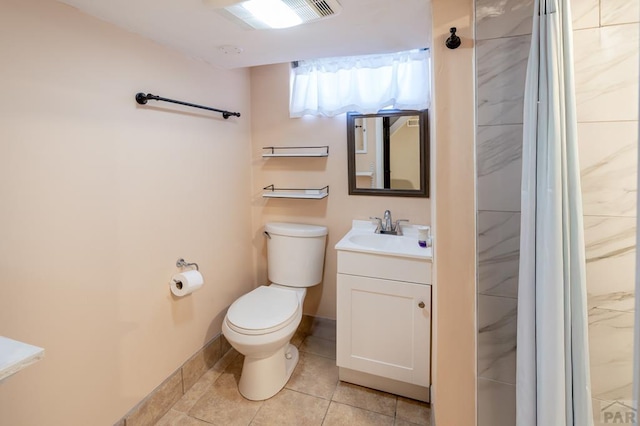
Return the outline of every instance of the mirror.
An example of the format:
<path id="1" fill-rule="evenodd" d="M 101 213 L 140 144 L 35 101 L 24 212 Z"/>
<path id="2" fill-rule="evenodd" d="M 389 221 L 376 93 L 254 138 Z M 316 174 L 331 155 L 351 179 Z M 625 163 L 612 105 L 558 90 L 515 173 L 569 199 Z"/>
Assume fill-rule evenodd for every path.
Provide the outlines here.
<path id="1" fill-rule="evenodd" d="M 425 197 L 429 197 L 429 153 L 427 111 L 397 111 L 381 111 L 375 114 L 347 113 L 348 178 L 350 195 L 375 195 Z"/>

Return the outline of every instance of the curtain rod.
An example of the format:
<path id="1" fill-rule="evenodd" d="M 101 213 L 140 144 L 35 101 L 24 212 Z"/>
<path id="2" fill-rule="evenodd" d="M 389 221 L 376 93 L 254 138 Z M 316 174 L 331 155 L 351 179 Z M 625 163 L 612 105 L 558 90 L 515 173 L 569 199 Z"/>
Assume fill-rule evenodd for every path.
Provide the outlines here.
<path id="1" fill-rule="evenodd" d="M 296 69 L 299 65 L 299 63 L 305 61 L 303 60 L 295 60 L 291 62 L 291 67 Z M 410 50 L 427 51 L 431 49 L 427 47 L 426 47 L 421 48 L 412 49 Z M 363 57 L 377 55 L 375 54 L 369 54 L 367 55 L 348 55 L 351 56 L 361 56 Z M 398 52 L 393 52 L 396 53 L 400 53 Z M 384 53 L 383 54 L 379 54 L 379 55 L 383 55 Z M 392 54 L 394 53 L 390 53 L 388 54 Z"/>
<path id="2" fill-rule="evenodd" d="M 149 99 L 153 100 L 169 102 L 187 106 L 197 108 L 208 110 L 221 113 L 224 119 L 228 119 L 231 115 L 232 116 L 240 117 L 242 115 L 238 112 L 232 112 L 195 104 L 161 97 L 156 95 L 139 92 L 136 94 L 135 98 L 138 104 L 145 105 Z"/>

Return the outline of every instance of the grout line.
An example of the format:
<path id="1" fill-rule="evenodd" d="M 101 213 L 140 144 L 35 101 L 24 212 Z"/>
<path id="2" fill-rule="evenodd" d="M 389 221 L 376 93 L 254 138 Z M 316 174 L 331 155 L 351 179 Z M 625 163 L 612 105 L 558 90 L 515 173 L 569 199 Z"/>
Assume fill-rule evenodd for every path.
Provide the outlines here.
<path id="1" fill-rule="evenodd" d="M 320 396 L 305 392 L 304 390 L 296 389 L 289 388 L 285 386 L 283 389 L 284 389 L 302 394 L 308 396 L 314 397 L 319 399 L 331 402 L 332 401 L 330 398 L 328 399 L 324 397 Z"/>
<path id="2" fill-rule="evenodd" d="M 478 296 L 485 296 L 501 298 L 508 299 L 516 300 L 519 298 L 516 296 L 508 296 L 500 295 L 488 294 L 480 292 L 477 292 Z"/>
<path id="3" fill-rule="evenodd" d="M 184 365 L 186 364 L 182 363 L 184 364 L 180 367 L 181 385 L 182 391 L 182 395 L 184 395 L 185 394 L 187 390 L 185 390 L 184 371 Z"/>
<path id="4" fill-rule="evenodd" d="M 329 400 L 329 403 L 326 410 L 322 420 L 321 425 L 324 425 L 325 421 L 326 421 L 329 410 L 333 401 Z"/>
<path id="5" fill-rule="evenodd" d="M 521 34 L 510 35 L 495 37 L 477 39 L 475 40 L 479 42 L 484 41 L 500 40 L 507 39 L 511 39 L 519 37 L 527 37 L 531 38 L 532 34 L 530 31 L 529 33 Z"/>
<path id="6" fill-rule="evenodd" d="M 395 400 L 394 413 L 394 419 L 396 419 L 397 421 L 398 411 L 398 405 L 399 399 L 397 395 L 394 396 L 396 396 Z"/>
<path id="7" fill-rule="evenodd" d="M 260 406 L 251 419 L 247 425 L 248 426 L 252 425 L 253 422 L 256 418 L 258 414 L 262 410 L 265 405 L 265 401 L 267 401 L 268 400 L 263 400 L 261 401 L 260 402 Z M 276 395 L 278 395 L 279 391 Z M 270 399 L 274 397 L 269 398 Z"/>
<path id="8" fill-rule="evenodd" d="M 516 211 L 512 210 L 499 210 L 483 209 L 479 209 L 478 208 L 477 213 L 485 212 L 500 213 L 504 213 L 521 214 L 521 211 L 519 210 Z"/>
<path id="9" fill-rule="evenodd" d="M 480 379 L 492 382 L 497 383 L 504 385 L 510 386 L 515 388 L 515 386 L 517 385 L 506 382 L 498 380 L 488 378 L 480 376 L 478 376 L 478 379 Z"/>
<path id="10" fill-rule="evenodd" d="M 393 417 L 395 420 L 397 413 L 397 398 L 396 396 L 394 407 L 394 413 L 390 415 L 391 414 L 387 414 L 376 411 L 346 402 L 342 401 L 337 401 L 332 399 L 331 402 L 333 402 L 347 406 L 370 412 L 378 415 L 382 415 L 388 417 Z"/>
<path id="11" fill-rule="evenodd" d="M 396 418 L 395 411 L 393 416 L 390 415 L 378 412 L 365 408 L 347 403 L 346 402 L 334 401 L 330 401 L 333 403 L 350 407 L 377 415 L 382 416 L 389 418 L 391 418 L 395 420 Z"/>

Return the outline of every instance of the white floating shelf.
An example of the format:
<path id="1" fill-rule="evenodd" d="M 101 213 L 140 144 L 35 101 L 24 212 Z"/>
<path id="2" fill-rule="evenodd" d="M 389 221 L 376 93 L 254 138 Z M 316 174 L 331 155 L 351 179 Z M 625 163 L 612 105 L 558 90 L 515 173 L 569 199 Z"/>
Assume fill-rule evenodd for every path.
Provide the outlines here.
<path id="1" fill-rule="evenodd" d="M 274 154 L 263 154 L 262 157 L 265 158 L 287 157 L 326 157 L 329 155 L 325 153 L 310 153 L 306 154 L 286 153 L 276 153 Z"/>
<path id="2" fill-rule="evenodd" d="M 0 336 L 0 382 L 28 366 L 40 360 L 44 357 L 44 349 L 36 346 L 31 345 Z"/>
<path id="3" fill-rule="evenodd" d="M 361 177 L 359 176 L 366 177 L 371 177 L 373 176 L 373 172 L 371 171 L 359 171 L 361 172 L 356 172 L 356 176 Z"/>
<path id="4" fill-rule="evenodd" d="M 263 147 L 264 153 L 263 151 L 262 157 L 266 158 L 283 157 L 328 157 L 329 153 L 329 146 L 312 146 L 310 147 Z"/>
<path id="5" fill-rule="evenodd" d="M 263 188 L 263 198 L 280 198 L 303 199 L 322 199 L 328 196 L 329 190 L 329 186 L 319 189 L 301 189 L 279 188 L 275 188 L 273 184 Z"/>

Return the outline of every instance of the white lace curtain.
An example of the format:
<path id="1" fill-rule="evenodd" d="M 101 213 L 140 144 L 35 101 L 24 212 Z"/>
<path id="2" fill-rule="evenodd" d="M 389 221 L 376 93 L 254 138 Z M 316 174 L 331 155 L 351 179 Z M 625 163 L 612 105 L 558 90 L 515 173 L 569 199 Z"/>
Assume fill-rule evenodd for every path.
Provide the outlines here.
<path id="1" fill-rule="evenodd" d="M 412 50 L 390 54 L 330 58 L 300 61 L 291 69 L 290 106 L 290 116 L 316 115 L 333 116 L 349 111 L 364 113 L 374 113 L 383 108 L 422 110 L 428 108 L 430 96 L 430 55 L 428 50 Z"/>

